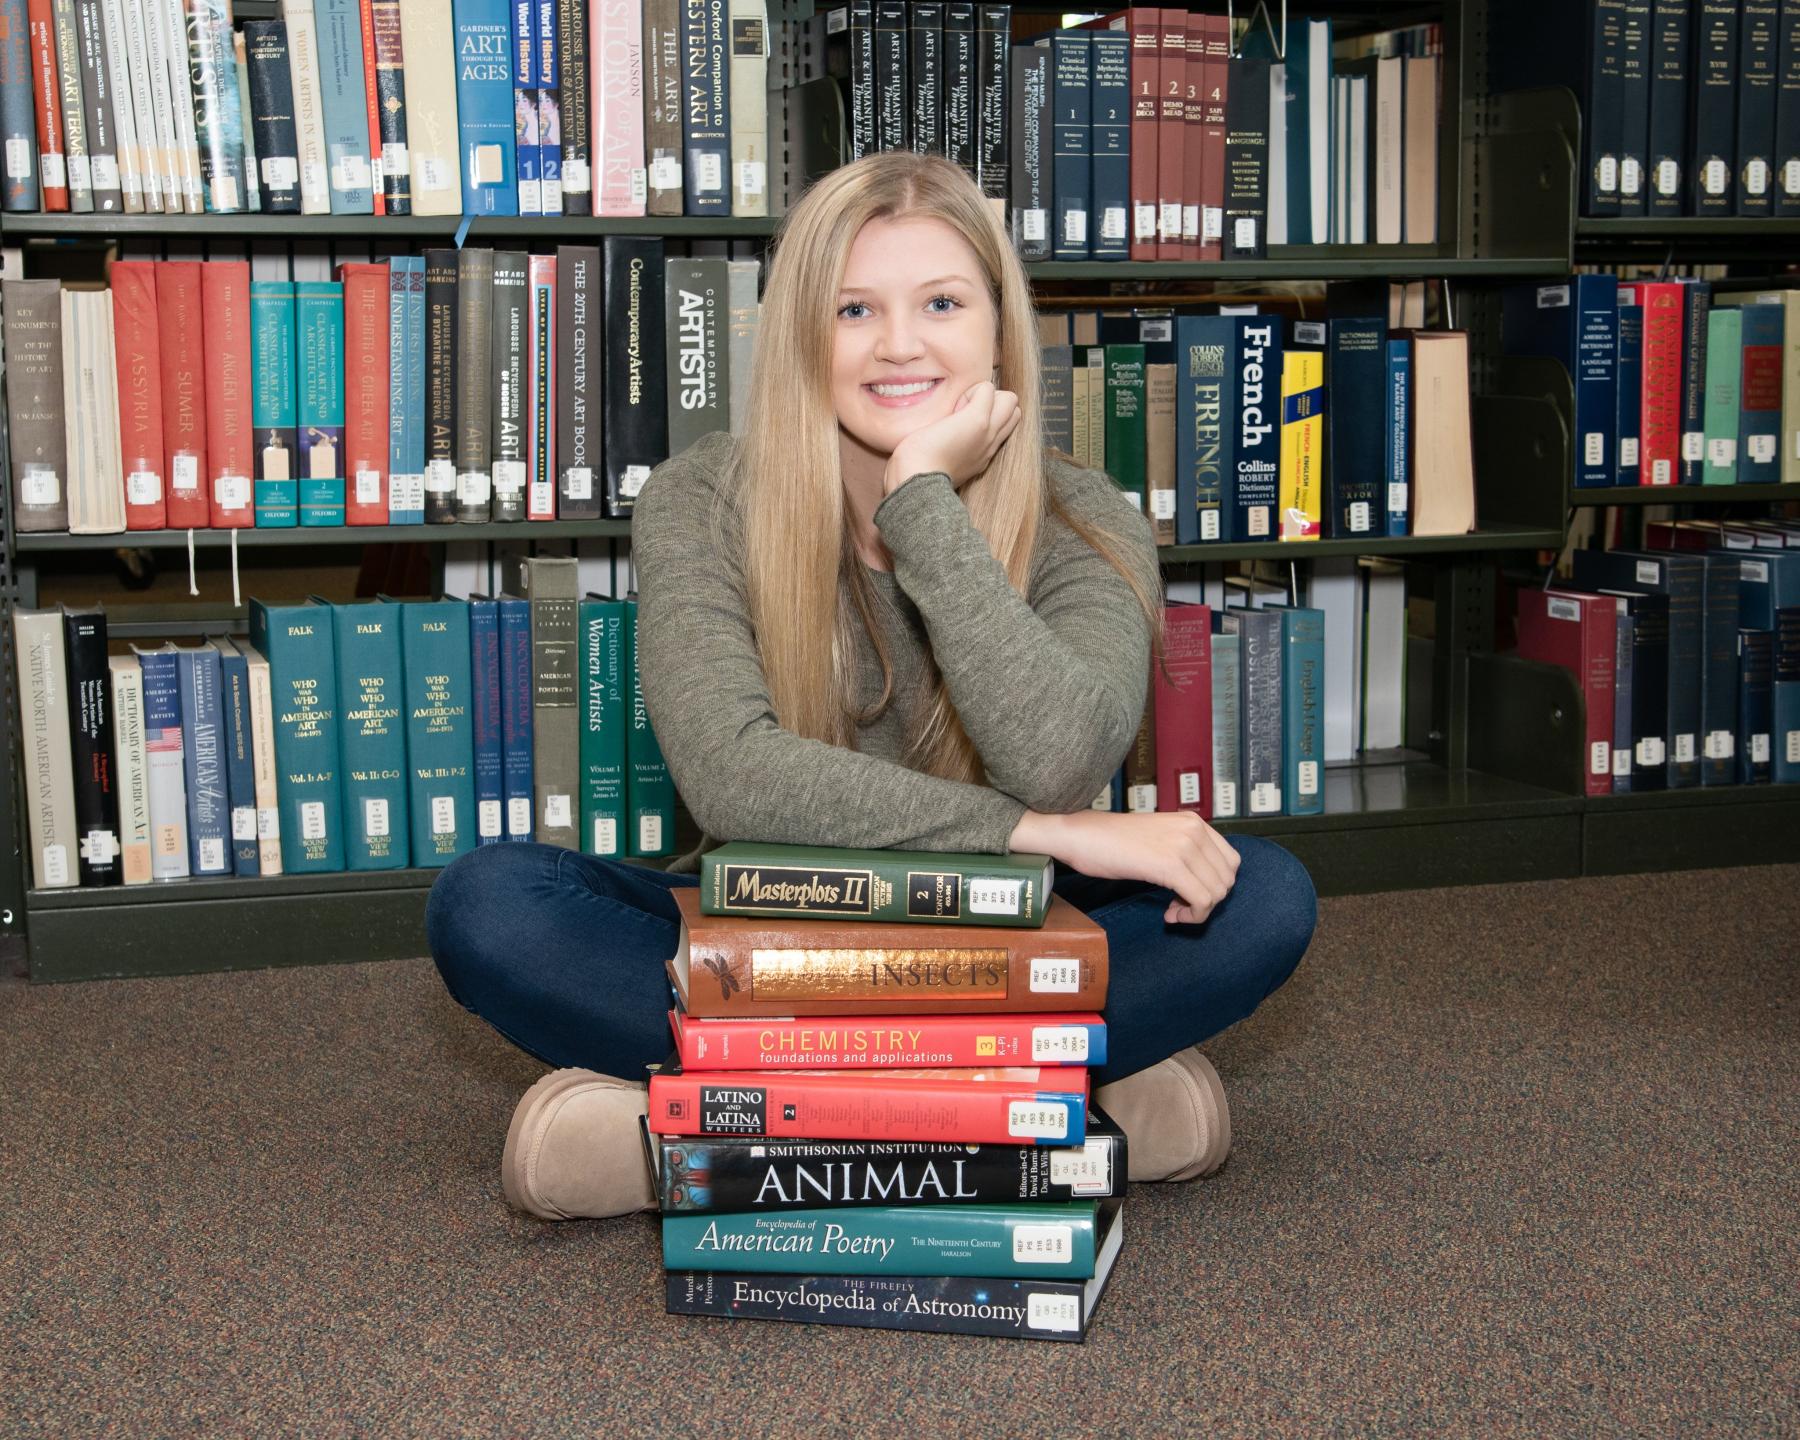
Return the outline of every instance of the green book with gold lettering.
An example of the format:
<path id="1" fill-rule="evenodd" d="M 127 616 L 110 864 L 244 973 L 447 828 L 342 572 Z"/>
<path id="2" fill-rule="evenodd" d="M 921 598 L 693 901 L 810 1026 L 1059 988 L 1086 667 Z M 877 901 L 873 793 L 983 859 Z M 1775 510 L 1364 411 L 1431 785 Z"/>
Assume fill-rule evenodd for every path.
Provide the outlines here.
<path id="1" fill-rule="evenodd" d="M 469 607 L 462 599 L 389 606 L 402 612 L 401 633 L 411 829 L 412 864 L 417 867 L 440 867 L 477 844 Z"/>
<path id="2" fill-rule="evenodd" d="M 830 848 L 735 841 L 708 852 L 701 858 L 701 912 L 710 915 L 763 916 L 1038 928 L 1044 924 L 1051 896 L 1052 862 L 1048 856 L 1028 854 L 992 855 Z"/>
<path id="3" fill-rule="evenodd" d="M 362 603 L 330 606 L 334 627 L 340 719 L 340 756 L 345 822 L 346 859 L 350 870 L 405 868 L 409 861 L 408 783 L 406 749 L 406 713 L 402 693 L 401 606 Z"/>
<path id="4" fill-rule="evenodd" d="M 342 871 L 345 863 L 339 760 L 339 731 L 334 637 L 330 608 L 316 603 L 283 606 L 250 600 L 251 643 L 269 661 L 283 873 Z"/>

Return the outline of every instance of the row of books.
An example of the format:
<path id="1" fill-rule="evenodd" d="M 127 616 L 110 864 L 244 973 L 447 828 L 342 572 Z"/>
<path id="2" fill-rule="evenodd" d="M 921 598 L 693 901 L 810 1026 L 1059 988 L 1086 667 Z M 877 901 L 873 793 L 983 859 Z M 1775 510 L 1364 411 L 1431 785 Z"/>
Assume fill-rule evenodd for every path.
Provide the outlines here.
<path id="1" fill-rule="evenodd" d="M 1089 313 L 1040 317 L 1045 442 L 1070 454 L 1078 464 L 1106 471 L 1151 520 L 1159 545 L 1465 534 L 1477 523 L 1466 331 L 1390 328 L 1385 314 L 1347 314 L 1324 321 L 1290 321 L 1273 314 L 1175 312 L 1166 309 L 1096 316 Z"/>
<path id="2" fill-rule="evenodd" d="M 1560 82 L 1577 94 L 1583 118 L 1582 209 L 1590 216 L 1734 217 L 1800 216 L 1800 55 L 1800 9 L 1785 0 L 1561 0 L 1553 5 L 1508 4 L 1496 7 L 1489 40 L 1496 89 Z"/>
<path id="3" fill-rule="evenodd" d="M 479 844 L 536 840 L 613 856 L 672 854 L 675 793 L 642 703 L 635 661 L 635 602 L 577 598 L 575 560 L 533 557 L 521 577 L 530 597 L 282 606 L 251 602 L 251 637 L 110 654 L 102 610 L 16 610 L 15 631 L 33 882 L 39 889 L 321 871 L 438 867 Z"/>
<path id="4" fill-rule="evenodd" d="M 640 4 L 542 0 L 282 0 L 275 17 L 235 23 L 227 0 L 115 0 L 77 5 L 65 0 L 4 0 L 0 7 L 0 125 L 7 151 L 4 209 L 115 213 L 417 215 L 768 215 L 768 15 L 765 0 L 646 0 Z"/>
<path id="5" fill-rule="evenodd" d="M 1089 1068 L 1106 1064 L 1107 935 L 1052 890 L 1048 857 L 841 851 L 734 842 L 704 855 L 699 887 L 673 891 L 683 922 L 669 969 L 673 1055 L 651 1073 L 644 1140 L 660 1208 L 667 1311 L 671 1313 L 1081 1341 L 1122 1246 L 1121 1214 L 1128 1169 L 1126 1136 L 1093 1104 Z"/>
<path id="6" fill-rule="evenodd" d="M 1769 532 L 1781 548 L 1699 548 L 1717 537 L 1697 528 L 1661 527 L 1668 550 L 1576 550 L 1571 584 L 1521 590 L 1517 599 L 1518 651 L 1526 659 L 1559 665 L 1577 677 L 1585 704 L 1585 793 L 1593 795 L 1720 785 L 1800 782 L 1800 525 L 1774 525 Z"/>
<path id="7" fill-rule="evenodd" d="M 1754 289 L 1749 283 L 1688 279 L 1630 283 L 1605 274 L 1582 274 L 1556 286 L 1515 286 L 1504 298 L 1502 344 L 1509 354 L 1552 356 L 1568 369 L 1574 383 L 1575 483 L 1578 488 L 1684 484 L 1800 483 L 1800 289 Z"/>
<path id="8" fill-rule="evenodd" d="M 469 247 L 339 266 L 334 281 L 256 280 L 251 261 L 114 261 L 108 290 L 78 289 L 55 280 L 6 280 L 2 289 L 15 529 L 95 534 L 164 529 L 554 521 L 626 514 L 653 466 L 710 431 L 730 429 L 743 418 L 759 307 L 759 260 L 665 258 L 661 240 L 607 236 L 604 247 L 563 246 L 552 256 Z"/>

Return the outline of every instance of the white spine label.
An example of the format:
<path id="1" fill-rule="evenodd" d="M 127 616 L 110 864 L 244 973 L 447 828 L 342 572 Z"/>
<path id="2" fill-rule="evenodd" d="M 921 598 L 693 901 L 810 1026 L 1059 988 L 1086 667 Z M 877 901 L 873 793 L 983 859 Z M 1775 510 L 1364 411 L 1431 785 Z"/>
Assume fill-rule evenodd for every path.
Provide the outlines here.
<path id="1" fill-rule="evenodd" d="M 1111 1188 L 1111 1145 L 1106 1140 L 1090 1139 L 1079 1149 L 1062 1149 L 1051 1151 L 1051 1184 L 1068 1186 L 1075 1195 L 1105 1195 Z"/>
<path id="2" fill-rule="evenodd" d="M 969 880 L 969 902 L 971 912 L 976 914 L 1017 915 L 1022 914 L 1024 880 L 984 877 Z"/>
<path id="3" fill-rule="evenodd" d="M 1066 1103 L 1036 1100 L 1016 1100 L 1008 1103 L 1008 1137 L 1051 1139 L 1066 1139 L 1069 1132 L 1069 1108 Z"/>
<path id="4" fill-rule="evenodd" d="M 233 837 L 235 841 L 249 841 L 257 839 L 257 815 L 253 806 L 239 806 L 232 809 L 232 817 Z"/>
<path id="5" fill-rule="evenodd" d="M 1079 961 L 1072 958 L 1056 958 L 1034 957 L 1030 960 L 1028 987 L 1031 994 L 1062 993 L 1073 994 L 1079 992 L 1081 966 Z"/>
<path id="6" fill-rule="evenodd" d="M 364 833 L 367 838 L 384 838 L 390 834 L 389 803 L 385 797 L 367 797 L 364 801 Z"/>
<path id="7" fill-rule="evenodd" d="M 550 793 L 544 797 L 544 824 L 547 829 L 567 828 L 573 824 L 571 796 L 565 793 Z"/>
<path id="8" fill-rule="evenodd" d="M 455 800 L 452 795 L 430 796 L 430 812 L 431 834 L 436 835 L 452 835 L 456 829 Z"/>
<path id="9" fill-rule="evenodd" d="M 1031 1051 L 1033 1062 L 1041 1064 L 1086 1064 L 1089 1054 L 1089 1032 L 1087 1026 L 1033 1026 L 1031 1037 Z"/>
<path id="10" fill-rule="evenodd" d="M 489 799 L 478 802 L 477 820 L 479 837 L 497 839 L 502 836 L 502 801 Z"/>
<path id="11" fill-rule="evenodd" d="M 1074 1294 L 1052 1293 L 1033 1293 L 1027 1296 L 1027 1329 L 1056 1332 L 1078 1332 L 1080 1327 L 1080 1297 Z"/>
<path id="12" fill-rule="evenodd" d="M 660 814 L 652 813 L 639 816 L 639 851 L 646 854 L 653 853 L 663 848 L 663 818 Z"/>
<path id="13" fill-rule="evenodd" d="M 507 833 L 514 836 L 524 836 L 529 834 L 531 829 L 531 802 L 529 797 L 518 796 L 510 799 L 507 803 Z"/>
<path id="14" fill-rule="evenodd" d="M 604 856 L 617 854 L 618 842 L 617 836 L 618 822 L 614 817 L 595 816 L 593 822 L 592 850 L 595 854 Z"/>
<path id="15" fill-rule="evenodd" d="M 314 841 L 324 840 L 327 834 L 324 802 L 311 801 L 300 804 L 301 839 Z"/>

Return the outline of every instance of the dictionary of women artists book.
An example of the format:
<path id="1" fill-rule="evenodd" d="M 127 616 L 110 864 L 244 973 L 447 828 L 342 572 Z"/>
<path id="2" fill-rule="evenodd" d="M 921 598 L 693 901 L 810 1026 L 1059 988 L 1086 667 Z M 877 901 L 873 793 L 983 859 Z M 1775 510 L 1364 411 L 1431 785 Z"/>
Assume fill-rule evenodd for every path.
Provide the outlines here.
<path id="1" fill-rule="evenodd" d="M 1114 1202 L 1100 1207 L 1098 1244 L 1093 1276 L 1085 1281 L 1062 1281 L 1039 1278 L 934 1277 L 835 1275 L 804 1273 L 757 1274 L 670 1270 L 665 1273 L 667 1313 L 1072 1342 L 1084 1341 L 1123 1244 L 1122 1205 Z"/>
<path id="2" fill-rule="evenodd" d="M 668 1015 L 683 1070 L 756 1070 L 801 1067 L 865 1071 L 917 1067 L 977 1067 L 997 1065 L 1082 1066 L 1103 1067 L 1106 1062 L 1106 1027 L 1101 1015 L 1092 1012 L 1033 1015 L 908 1016 L 820 1019 L 775 1018 L 771 1019 L 695 1018 L 673 1008 Z"/>
<path id="3" fill-rule="evenodd" d="M 889 1206 L 795 1210 L 780 1212 L 663 1216 L 663 1262 L 667 1270 L 724 1269 L 751 1272 L 1009 1277 L 1090 1278 L 1095 1270 L 1095 1202 L 1021 1205 Z"/>

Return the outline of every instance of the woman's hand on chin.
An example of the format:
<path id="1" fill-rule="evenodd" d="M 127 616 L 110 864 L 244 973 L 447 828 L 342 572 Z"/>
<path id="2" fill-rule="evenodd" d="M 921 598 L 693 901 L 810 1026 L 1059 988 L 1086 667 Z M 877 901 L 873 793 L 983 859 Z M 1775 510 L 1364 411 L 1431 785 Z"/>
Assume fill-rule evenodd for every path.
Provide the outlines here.
<path id="1" fill-rule="evenodd" d="M 1011 835 L 1012 850 L 1047 854 L 1082 873 L 1096 878 L 1144 881 L 1173 891 L 1176 897 L 1165 910 L 1165 923 L 1202 923 L 1233 886 L 1240 861 L 1237 851 L 1211 826 L 1194 812 L 1120 813 L 1088 811 L 1051 815 L 1027 810 Z"/>
<path id="2" fill-rule="evenodd" d="M 986 469 L 1000 446 L 1018 425 L 1021 413 L 1016 393 L 998 390 L 991 382 L 980 382 L 964 392 L 951 413 L 907 435 L 891 454 L 884 475 L 884 495 L 890 495 L 914 475 L 936 472 L 946 473 L 958 489 Z"/>

